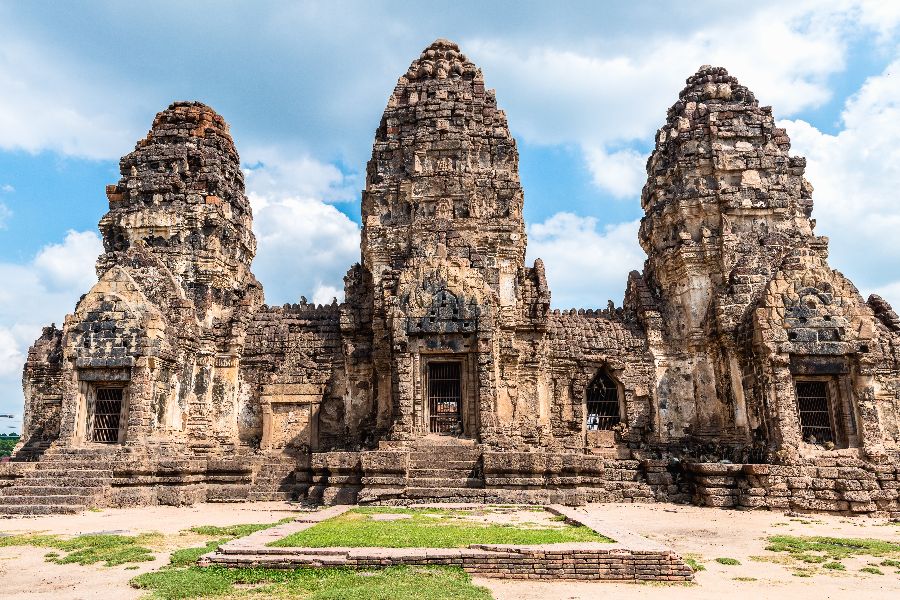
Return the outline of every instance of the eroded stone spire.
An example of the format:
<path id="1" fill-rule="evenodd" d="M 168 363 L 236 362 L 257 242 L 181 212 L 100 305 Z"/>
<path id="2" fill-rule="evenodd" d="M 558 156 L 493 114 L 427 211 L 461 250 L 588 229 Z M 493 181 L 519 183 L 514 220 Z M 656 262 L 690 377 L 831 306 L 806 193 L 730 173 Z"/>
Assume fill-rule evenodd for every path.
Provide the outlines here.
<path id="1" fill-rule="evenodd" d="M 406 74 L 406 78 L 410 81 L 425 79 L 443 79 L 457 77 L 472 79 L 480 75 L 480 71 L 459 49 L 457 44 L 448 40 L 439 38 L 423 51 L 420 57 L 412 62 Z"/>
<path id="2" fill-rule="evenodd" d="M 237 152 L 225 120 L 211 108 L 199 102 L 176 102 L 155 116 L 151 130 L 120 162 L 121 180 L 107 188 L 110 209 L 100 223 L 106 253 L 97 262 L 101 274 L 121 260 L 130 248 L 137 246 L 159 258 L 182 284 L 201 312 L 216 304 L 227 306 L 236 302 L 248 285 L 258 286 L 249 270 L 256 248 L 250 205 L 244 191 L 244 181 Z"/>
<path id="3" fill-rule="evenodd" d="M 440 39 L 431 44 L 399 79 L 376 132 L 372 158 L 368 164 L 366 189 L 363 198 L 363 263 L 376 271 L 380 265 L 398 266 L 413 256 L 432 256 L 440 253 L 451 259 L 464 259 L 479 268 L 495 268 L 502 261 L 514 270 L 524 263 L 525 233 L 522 212 L 523 195 L 518 174 L 518 153 L 503 111 L 498 109 L 494 91 L 485 88 L 481 71 L 451 42 Z"/>

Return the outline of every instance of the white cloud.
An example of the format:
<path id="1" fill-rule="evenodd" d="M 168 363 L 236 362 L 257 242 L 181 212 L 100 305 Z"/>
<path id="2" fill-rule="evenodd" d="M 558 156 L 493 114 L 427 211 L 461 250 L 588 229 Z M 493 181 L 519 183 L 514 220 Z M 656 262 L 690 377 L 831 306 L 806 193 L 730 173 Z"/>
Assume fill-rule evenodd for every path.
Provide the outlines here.
<path id="1" fill-rule="evenodd" d="M 330 285 L 319 285 L 316 289 L 313 295 L 312 302 L 315 304 L 323 304 L 321 305 L 331 304 L 335 299 L 342 300 L 344 295 L 344 290 Z"/>
<path id="2" fill-rule="evenodd" d="M 25 360 L 25 355 L 22 350 L 11 330 L 0 327 L 0 377 L 8 377 L 12 375 L 19 375 Z"/>
<path id="3" fill-rule="evenodd" d="M 849 275 L 865 294 L 880 289 L 893 304 L 900 305 L 897 266 L 900 262 L 900 247 L 896 243 L 896 235 L 900 228 L 900 205 L 897 201 L 897 188 L 900 181 L 900 104 L 900 59 L 886 67 L 882 74 L 869 78 L 855 95 L 848 100 L 841 117 L 845 128 L 836 135 L 825 134 L 803 120 L 782 121 L 792 139 L 792 153 L 807 156 L 808 165 L 806 175 L 815 187 L 813 215 L 819 223 L 817 234 L 830 236 L 830 259 L 832 264 Z"/>
<path id="4" fill-rule="evenodd" d="M 554 308 L 582 307 L 605 307 L 608 299 L 614 300 L 617 305 L 621 304 L 628 273 L 632 270 L 641 269 L 645 256 L 637 241 L 638 221 L 620 223 L 598 228 L 596 219 L 561 211 L 542 223 L 533 224 L 528 227 L 529 245 L 528 249 L 529 259 L 539 258 L 543 259 Z"/>
<path id="5" fill-rule="evenodd" d="M 314 197 L 327 202 L 340 202 L 358 199 L 358 183 L 354 176 L 348 176 L 334 165 L 320 161 L 305 153 L 300 152 L 294 153 L 285 149 L 272 147 L 252 147 L 243 152 L 246 190 L 259 197 Z"/>
<path id="6" fill-rule="evenodd" d="M 616 198 L 633 198 L 639 195 L 641 188 L 646 177 L 646 157 L 634 150 L 627 149 L 609 153 L 602 148 L 585 147 L 584 150 L 589 168 L 594 182 L 598 187 L 607 191 Z"/>
<path id="7" fill-rule="evenodd" d="M 54 323 L 61 325 L 65 315 L 72 312 L 80 295 L 86 293 L 97 278 L 93 273 L 93 265 L 102 248 L 99 238 L 95 233 L 69 231 L 62 243 L 46 245 L 29 263 L 0 262 L 0 279 L 6 283 L 0 289 L 0 413 L 15 413 L 20 420 L 23 400 L 21 389 L 21 371 L 28 348 L 40 334 L 42 327 Z"/>
<path id="8" fill-rule="evenodd" d="M 110 89 L 96 82 L 104 80 L 103 75 L 88 65 L 76 62 L 73 57 L 51 51 L 48 44 L 35 44 L 19 38 L 13 28 L 0 26 L 0 89 L 6 90 L 0 96 L 0 150 L 22 150 L 33 153 L 51 149 L 62 154 L 94 159 L 118 157 L 133 144 L 140 131 L 135 125 L 134 111 L 141 108 L 140 96 L 131 92 L 127 84 L 117 80 L 114 97 L 110 95 Z"/>
<path id="9" fill-rule="evenodd" d="M 269 304 L 297 302 L 302 294 L 320 304 L 330 303 L 333 297 L 343 298 L 343 277 L 351 265 L 360 259 L 360 231 L 356 223 L 324 200 L 343 201 L 355 196 L 353 179 L 332 165 L 320 162 L 306 155 L 290 159 L 284 158 L 284 152 L 273 148 L 253 149 L 248 155 L 256 162 L 245 168 L 248 193 L 254 212 L 254 228 L 259 248 L 252 268 L 263 285 Z"/>
<path id="10" fill-rule="evenodd" d="M 514 132 L 530 143 L 547 145 L 573 143 L 581 145 L 595 184 L 618 197 L 637 196 L 640 191 L 635 150 L 621 150 L 624 144 L 644 146 L 663 122 L 668 107 L 675 102 L 686 78 L 704 64 L 724 66 L 755 93 L 762 104 L 772 104 L 781 118 L 821 105 L 832 97 L 828 79 L 844 69 L 849 40 L 863 30 L 892 31 L 900 18 L 899 11 L 885 9 L 873 2 L 812 2 L 749 7 L 740 19 L 721 20 L 713 14 L 694 31 L 686 35 L 678 31 L 641 40 L 641 44 L 584 44 L 575 39 L 567 46 L 542 44 L 531 40 L 477 39 L 465 44 L 472 56 L 484 67 L 489 84 L 499 90 L 499 103 L 508 111 Z"/>
<path id="11" fill-rule="evenodd" d="M 343 296 L 338 290 L 343 290 L 342 278 L 352 264 L 359 261 L 360 228 L 345 215 L 332 206 L 315 199 L 290 197 L 269 200 L 251 194 L 254 211 L 254 229 L 258 242 L 258 252 L 252 268 L 265 289 L 267 302 L 274 304 L 297 302 L 300 296 L 317 297 L 324 293 L 330 294 L 325 302 L 330 302 L 332 295 Z M 321 292 L 326 289 L 335 291 Z"/>
<path id="12" fill-rule="evenodd" d="M 15 192 L 15 189 L 12 185 L 8 184 L 3 184 L 5 185 L 0 186 L 0 192 L 7 193 L 11 193 Z"/>
<path id="13" fill-rule="evenodd" d="M 35 268 L 41 272 L 44 283 L 49 289 L 79 289 L 87 291 L 96 279 L 94 261 L 103 251 L 102 243 L 96 233 L 91 231 L 79 232 L 70 230 L 61 244 L 49 244 L 39 251 L 33 262 Z"/>
<path id="14" fill-rule="evenodd" d="M 0 201 L 0 229 L 6 229 L 9 221 L 13 214 L 12 210 L 4 203 Z"/>

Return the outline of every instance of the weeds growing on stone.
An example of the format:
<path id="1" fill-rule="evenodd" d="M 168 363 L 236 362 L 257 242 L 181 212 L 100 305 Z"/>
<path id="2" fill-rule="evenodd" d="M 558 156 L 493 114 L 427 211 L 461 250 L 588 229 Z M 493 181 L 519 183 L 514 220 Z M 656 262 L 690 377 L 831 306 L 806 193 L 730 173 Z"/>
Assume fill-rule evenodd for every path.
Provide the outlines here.
<path id="1" fill-rule="evenodd" d="M 685 557 L 685 563 L 695 572 L 705 571 L 706 567 L 702 563 L 698 562 L 698 559 L 694 557 Z"/>

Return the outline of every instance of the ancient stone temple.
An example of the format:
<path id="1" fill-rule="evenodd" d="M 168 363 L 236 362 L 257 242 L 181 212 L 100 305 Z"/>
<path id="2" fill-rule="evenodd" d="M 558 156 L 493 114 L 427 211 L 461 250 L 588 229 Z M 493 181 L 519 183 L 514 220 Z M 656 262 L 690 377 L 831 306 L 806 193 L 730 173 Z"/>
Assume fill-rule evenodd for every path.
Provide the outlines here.
<path id="1" fill-rule="evenodd" d="M 29 513 L 77 510 L 86 506 L 286 498 L 331 502 L 387 502 L 446 499 L 553 502 L 672 500 L 733 507 L 900 514 L 900 317 L 877 295 L 864 300 L 847 277 L 829 267 L 827 239 L 814 234 L 812 188 L 803 177 L 805 159 L 789 156 L 790 140 L 751 92 L 722 68 L 700 67 L 669 110 L 648 163 L 639 240 L 648 257 L 642 272 L 631 272 L 622 306 L 591 310 L 555 310 L 540 259 L 528 265 L 516 142 L 481 71 L 452 42 L 437 40 L 399 78 L 375 135 L 362 198 L 362 260 L 347 271 L 344 303 L 267 306 L 251 268 L 256 245 L 237 152 L 223 118 L 201 103 L 179 101 L 157 115 L 149 133 L 121 162 L 121 180 L 107 188 L 110 209 L 100 222 L 105 251 L 97 261 L 98 279 L 59 328 L 48 326 L 29 352 L 23 378 L 26 401 L 24 444 L 0 473 L 2 510 Z"/>

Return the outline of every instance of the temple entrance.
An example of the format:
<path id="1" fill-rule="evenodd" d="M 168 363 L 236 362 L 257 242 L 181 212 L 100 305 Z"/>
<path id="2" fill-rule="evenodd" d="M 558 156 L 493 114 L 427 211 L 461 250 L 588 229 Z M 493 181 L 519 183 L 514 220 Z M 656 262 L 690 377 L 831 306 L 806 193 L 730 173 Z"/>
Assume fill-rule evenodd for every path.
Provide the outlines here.
<path id="1" fill-rule="evenodd" d="M 807 442 L 820 444 L 836 442 L 828 385 L 826 381 L 816 380 L 812 381 L 796 381 L 796 387 L 797 401 L 802 439 Z"/>
<path id="2" fill-rule="evenodd" d="M 97 389 L 92 408 L 88 439 L 94 442 L 107 443 L 119 443 L 121 435 L 121 419 L 123 404 L 123 388 L 102 387 Z"/>
<path id="3" fill-rule="evenodd" d="M 458 435 L 463 433 L 461 414 L 461 363 L 446 361 L 430 361 L 427 366 L 428 386 L 429 432 L 448 435 Z"/>

